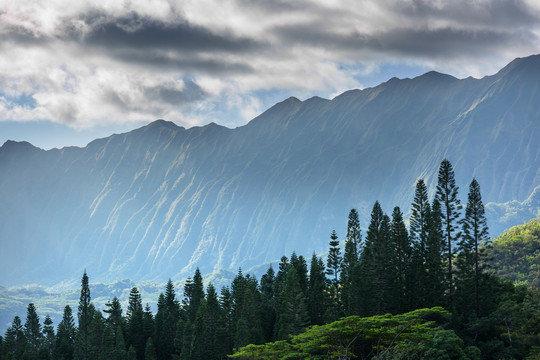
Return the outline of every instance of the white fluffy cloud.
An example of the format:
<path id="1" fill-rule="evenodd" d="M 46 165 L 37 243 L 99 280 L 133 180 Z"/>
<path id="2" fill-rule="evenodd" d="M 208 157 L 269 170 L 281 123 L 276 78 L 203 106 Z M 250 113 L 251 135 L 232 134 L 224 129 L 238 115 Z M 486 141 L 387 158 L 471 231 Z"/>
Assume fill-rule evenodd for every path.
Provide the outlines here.
<path id="1" fill-rule="evenodd" d="M 204 0 L 191 1 L 151 0 L 109 1 L 25 0 L 14 2 L 0 1 L 0 120 L 46 120 L 83 128 L 115 122 L 145 122 L 158 118 L 165 118 L 186 126 L 216 121 L 231 126 L 240 125 L 259 113 L 275 99 L 269 96 L 262 100 L 259 93 L 317 94 L 331 96 L 348 89 L 362 86 L 362 78 L 386 63 L 414 65 L 449 72 L 456 76 L 481 76 L 492 73 L 513 58 L 540 52 L 540 9 L 535 1 L 476 0 L 441 1 L 431 0 L 308 1 Z"/>

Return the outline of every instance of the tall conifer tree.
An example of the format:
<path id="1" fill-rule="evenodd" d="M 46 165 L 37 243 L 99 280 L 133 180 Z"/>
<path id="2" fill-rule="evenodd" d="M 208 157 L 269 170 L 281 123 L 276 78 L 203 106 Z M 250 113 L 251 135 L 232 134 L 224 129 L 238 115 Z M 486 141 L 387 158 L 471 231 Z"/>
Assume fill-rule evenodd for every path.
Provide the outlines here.
<path id="1" fill-rule="evenodd" d="M 445 241 L 447 268 L 447 286 L 450 306 L 453 312 L 455 307 L 454 290 L 453 258 L 454 256 L 453 245 L 459 239 L 460 235 L 458 227 L 458 220 L 461 208 L 460 201 L 457 196 L 459 187 L 456 185 L 453 167 L 446 158 L 441 163 L 439 168 L 437 189 L 436 194 L 436 198 L 441 206 L 441 221 L 444 241 Z"/>
<path id="2" fill-rule="evenodd" d="M 291 267 L 289 270 L 285 289 L 281 294 L 279 315 L 277 323 L 277 339 L 284 339 L 289 335 L 298 335 L 305 327 L 309 325 L 309 316 L 305 296 L 301 289 L 297 272 L 295 268 Z"/>
<path id="3" fill-rule="evenodd" d="M 90 360 L 89 354 L 90 354 L 90 330 L 94 308 L 91 302 L 91 298 L 89 284 L 89 279 L 85 270 L 81 282 L 81 289 L 78 310 L 78 318 L 79 324 L 77 334 L 75 350 L 75 358 L 78 360 Z"/>
<path id="4" fill-rule="evenodd" d="M 144 360 L 144 347 L 146 343 L 146 337 L 144 332 L 142 298 L 140 293 L 136 287 L 133 287 L 130 292 L 128 306 L 126 314 L 127 318 L 127 346 L 128 348 L 132 347 L 135 351 L 138 360 Z"/>
<path id="5" fill-rule="evenodd" d="M 46 315 L 44 322 L 43 331 L 44 339 L 44 343 L 46 347 L 48 356 L 48 360 L 53 358 L 53 354 L 55 339 L 55 334 L 54 329 L 53 322 L 49 315 Z"/>
<path id="6" fill-rule="evenodd" d="M 169 279 L 166 286 L 165 293 L 162 300 L 162 308 L 161 327 L 159 335 L 157 339 L 159 341 L 158 346 L 159 351 L 157 355 L 159 360 L 163 360 L 170 359 L 175 350 L 174 349 L 174 343 L 176 332 L 176 328 L 179 317 L 179 303 L 177 299 L 173 283 L 171 279 Z M 158 313 L 159 311 L 159 302 L 158 304 Z"/>
<path id="7" fill-rule="evenodd" d="M 355 293 L 355 289 L 353 289 L 353 272 L 358 263 L 359 257 L 359 251 L 361 244 L 361 233 L 358 213 L 355 209 L 351 209 L 349 213 L 347 231 L 343 260 L 341 264 L 341 277 L 340 281 L 341 285 L 341 301 L 342 311 L 344 315 L 349 315 L 353 314 L 352 304 L 354 301 Z"/>
<path id="8" fill-rule="evenodd" d="M 476 316 L 480 316 L 480 283 L 481 273 L 483 269 L 483 259 L 486 255 L 479 246 L 480 243 L 488 240 L 488 232 L 487 221 L 485 217 L 485 212 L 480 191 L 480 187 L 476 179 L 473 179 L 469 188 L 468 199 L 465 211 L 465 215 L 461 222 L 462 226 L 462 238 L 458 245 L 460 253 L 458 259 L 457 265 L 459 272 L 458 276 L 465 286 L 469 284 L 474 288 L 474 309 Z"/>
<path id="9" fill-rule="evenodd" d="M 428 198 L 426 186 L 423 179 L 419 179 L 416 184 L 415 194 L 412 206 L 412 213 L 410 219 L 410 236 L 413 244 L 409 276 L 409 286 L 411 290 L 409 293 L 409 302 L 417 308 L 422 307 L 426 307 L 429 301 L 428 296 L 428 279 L 426 267 L 427 250 L 427 245 L 429 233 L 429 225 L 431 214 L 431 210 Z"/>
<path id="10" fill-rule="evenodd" d="M 307 264 L 305 259 L 302 255 L 298 256 L 293 251 L 290 262 L 292 267 L 296 269 L 298 277 L 299 285 L 304 295 L 307 293 L 308 282 L 307 275 L 308 270 L 307 269 Z"/>
<path id="11" fill-rule="evenodd" d="M 326 273 L 330 278 L 329 280 L 331 285 L 330 290 L 330 299 L 331 304 L 328 308 L 327 314 L 328 320 L 334 321 L 341 315 L 340 292 L 339 293 L 340 286 L 339 275 L 340 277 L 342 259 L 339 244 L 337 233 L 333 230 L 330 237 L 329 245 L 330 245 L 327 262 Z"/>
<path id="12" fill-rule="evenodd" d="M 308 310 L 312 326 L 313 325 L 320 325 L 324 323 L 324 318 L 327 306 L 327 294 L 326 290 L 327 286 L 327 279 L 325 275 L 325 268 L 323 260 L 314 253 L 312 256 L 310 264 L 310 271 L 308 293 Z"/>
<path id="13" fill-rule="evenodd" d="M 392 256 L 389 238 L 390 236 L 390 220 L 388 216 L 383 213 L 380 203 L 376 200 L 371 213 L 371 220 L 368 228 L 364 250 L 362 251 L 360 267 L 360 275 L 363 280 L 361 295 L 362 311 L 362 315 L 382 314 L 390 310 L 389 300 L 387 297 L 390 287 L 391 275 L 388 271 L 388 267 Z"/>
<path id="14" fill-rule="evenodd" d="M 393 277 L 392 292 L 391 296 L 394 300 L 395 298 L 393 312 L 406 312 L 410 306 L 407 302 L 407 277 L 409 269 L 411 254 L 411 250 L 410 239 L 399 207 L 395 207 L 392 214 L 392 220 L 390 230 L 390 241 L 391 253 L 394 255 L 391 264 L 392 266 L 391 273 Z"/>
<path id="15" fill-rule="evenodd" d="M 431 215 L 429 221 L 429 232 L 426 247 L 426 251 L 425 266 L 427 274 L 427 296 L 428 302 L 425 306 L 444 306 L 443 300 L 445 287 L 444 286 L 445 280 L 443 262 L 445 255 L 444 251 L 445 245 L 443 237 L 441 218 L 441 207 L 439 201 L 435 198 L 432 203 L 431 210 Z"/>
<path id="16" fill-rule="evenodd" d="M 261 277 L 260 286 L 261 290 L 262 322 L 265 342 L 273 341 L 274 327 L 276 320 L 276 305 L 277 299 L 275 298 L 274 287 L 275 278 L 272 266 L 270 265 L 266 273 Z"/>
<path id="17" fill-rule="evenodd" d="M 56 340 L 55 352 L 58 359 L 71 360 L 74 358 L 74 346 L 76 334 L 76 330 L 73 316 L 71 307 L 68 304 L 64 309 L 62 321 L 58 325 Z"/>
<path id="18" fill-rule="evenodd" d="M 25 336 L 27 342 L 30 346 L 31 352 L 35 355 L 36 359 L 42 341 L 42 337 L 40 320 L 35 307 L 33 303 L 30 303 L 27 308 L 27 314 L 26 321 L 24 326 L 24 330 Z"/>
<path id="19" fill-rule="evenodd" d="M 124 326 L 124 319 L 122 315 L 123 310 L 119 299 L 115 296 L 112 300 L 105 304 L 106 308 L 102 311 L 108 315 L 106 322 L 113 333 L 115 339 L 116 337 L 116 331 L 119 326 L 123 328 Z"/>
<path id="20" fill-rule="evenodd" d="M 12 359 L 22 359 L 25 349 L 26 343 L 26 339 L 24 333 L 24 328 L 22 324 L 19 316 L 15 316 L 12 322 L 11 326 L 6 332 L 5 341 L 5 345 L 6 353 L 11 356 Z"/>

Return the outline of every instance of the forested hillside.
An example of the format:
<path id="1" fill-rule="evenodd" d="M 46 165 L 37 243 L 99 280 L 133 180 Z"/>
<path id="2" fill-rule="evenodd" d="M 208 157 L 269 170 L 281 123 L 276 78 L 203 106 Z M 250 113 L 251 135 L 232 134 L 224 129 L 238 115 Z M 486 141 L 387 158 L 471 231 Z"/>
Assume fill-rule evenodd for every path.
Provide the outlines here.
<path id="1" fill-rule="evenodd" d="M 499 276 L 515 281 L 525 282 L 540 288 L 540 218 L 536 218 L 522 225 L 512 227 L 494 240 L 488 251 L 490 257 L 492 257 L 492 265 Z"/>
<path id="2" fill-rule="evenodd" d="M 271 265 L 260 279 L 239 270 L 231 284 L 218 290 L 210 283 L 205 289 L 199 268 L 184 285 L 183 294 L 179 297 L 171 280 L 158 298 L 156 314 L 144 303 L 137 287 L 131 289 L 127 308 L 123 309 L 117 297 L 113 297 L 103 309 L 96 309 L 92 302 L 88 275 L 83 275 L 75 325 L 75 310 L 66 305 L 62 321 L 55 328 L 47 315 L 42 325 L 34 304 L 28 304 L 25 324 L 17 315 L 1 342 L 1 359 L 74 359 L 201 360 L 224 359 L 228 355 L 240 359 L 493 359 L 533 359 L 540 355 L 540 294 L 537 288 L 518 285 L 492 274 L 484 244 L 489 238 L 479 182 L 474 179 L 470 182 L 465 206 L 461 205 L 452 165 L 445 159 L 440 164 L 435 196 L 430 200 L 423 178 L 416 182 L 410 225 L 406 228 L 400 207 L 394 207 L 390 216 L 384 213 L 378 201 L 373 205 L 367 231 L 363 234 L 356 209 L 350 210 L 343 248 L 335 231 L 331 231 L 327 261 L 313 254 L 309 260 L 294 252 L 288 257 L 283 255 L 276 271 Z"/>

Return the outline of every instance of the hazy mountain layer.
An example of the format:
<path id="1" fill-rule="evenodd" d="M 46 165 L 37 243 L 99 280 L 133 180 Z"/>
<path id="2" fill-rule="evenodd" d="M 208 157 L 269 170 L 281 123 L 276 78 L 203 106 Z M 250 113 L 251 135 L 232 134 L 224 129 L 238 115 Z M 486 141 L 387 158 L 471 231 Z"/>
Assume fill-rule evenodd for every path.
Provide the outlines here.
<path id="1" fill-rule="evenodd" d="M 479 180 L 485 202 L 525 201 L 540 182 L 540 55 L 516 60 L 495 75 L 479 79 L 459 79 L 432 71 L 414 79 L 392 79 L 374 88 L 349 91 L 331 100 L 315 98 L 304 101 L 290 98 L 274 106 L 245 126 L 231 130 L 214 124 L 187 130 L 172 123 L 160 120 L 128 133 L 93 141 L 86 147 L 44 151 L 25 143 L 6 142 L 0 149 L 0 239 L 2 246 L 0 257 L 0 283 L 7 285 L 30 283 L 51 284 L 69 278 L 79 279 L 85 267 L 94 281 L 109 281 L 122 278 L 163 281 L 169 277 L 178 279 L 192 274 L 197 265 L 204 274 L 216 269 L 249 268 L 275 259 L 294 250 L 307 256 L 326 250 L 330 232 L 335 227 L 340 236 L 344 235 L 348 210 L 354 206 L 360 210 L 362 226 L 367 226 L 372 203 L 378 199 L 388 213 L 397 204 L 406 212 L 412 200 L 415 180 L 423 176 L 433 194 L 439 162 L 446 157 L 454 164 L 462 201 L 466 199 L 468 185 L 473 176 Z"/>

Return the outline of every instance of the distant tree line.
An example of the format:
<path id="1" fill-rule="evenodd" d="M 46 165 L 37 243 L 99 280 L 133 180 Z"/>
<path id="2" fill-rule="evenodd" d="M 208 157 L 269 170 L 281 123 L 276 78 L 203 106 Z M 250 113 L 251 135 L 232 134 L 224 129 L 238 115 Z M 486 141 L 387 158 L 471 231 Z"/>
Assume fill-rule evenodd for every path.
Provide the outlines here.
<path id="1" fill-rule="evenodd" d="M 25 324 L 17 315 L 0 342 L 0 359 L 87 360 L 93 359 L 148 360 L 191 359 L 195 360 L 224 359 L 235 350 L 250 345 L 289 339 L 304 332 L 310 326 L 327 324 L 352 315 L 364 317 L 387 314 L 400 314 L 427 307 L 442 307 L 451 315 L 447 325 L 469 346 L 476 347 L 484 359 L 514 358 L 519 359 L 540 350 L 540 306 L 538 292 L 495 277 L 488 268 L 484 244 L 488 243 L 488 231 L 478 181 L 472 179 L 463 216 L 452 166 L 445 158 L 440 166 L 435 197 L 430 202 L 425 181 L 417 180 L 408 230 L 399 207 L 393 209 L 391 216 L 384 213 L 379 203 L 375 201 L 365 238 L 362 234 L 357 210 L 351 209 L 342 252 L 336 231 L 331 231 L 327 261 L 313 253 L 309 261 L 293 252 L 290 257 L 282 256 L 276 272 L 271 265 L 260 280 L 240 270 L 230 285 L 217 291 L 211 283 L 205 289 L 199 268 L 185 283 L 182 297 L 177 296 L 171 279 L 158 299 L 156 314 L 152 313 L 148 304 L 144 307 L 137 287 L 131 289 L 127 309 L 123 309 L 117 297 L 113 298 L 101 312 L 92 305 L 87 273 L 83 274 L 76 326 L 72 309 L 66 305 L 62 320 L 55 329 L 49 316 L 41 323 L 33 304 L 29 304 Z"/>

